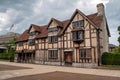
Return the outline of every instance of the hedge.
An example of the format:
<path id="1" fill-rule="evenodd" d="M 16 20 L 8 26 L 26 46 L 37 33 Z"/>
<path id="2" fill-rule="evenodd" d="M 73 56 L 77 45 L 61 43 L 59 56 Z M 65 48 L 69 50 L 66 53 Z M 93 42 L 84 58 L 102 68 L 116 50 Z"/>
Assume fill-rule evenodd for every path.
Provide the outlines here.
<path id="1" fill-rule="evenodd" d="M 120 65 L 120 54 L 114 54 L 106 52 L 104 54 L 103 52 L 102 59 L 102 64 L 105 65 Z"/>
<path id="2" fill-rule="evenodd" d="M 3 60 L 7 60 L 14 61 L 14 53 L 0 53 L 0 59 Z"/>

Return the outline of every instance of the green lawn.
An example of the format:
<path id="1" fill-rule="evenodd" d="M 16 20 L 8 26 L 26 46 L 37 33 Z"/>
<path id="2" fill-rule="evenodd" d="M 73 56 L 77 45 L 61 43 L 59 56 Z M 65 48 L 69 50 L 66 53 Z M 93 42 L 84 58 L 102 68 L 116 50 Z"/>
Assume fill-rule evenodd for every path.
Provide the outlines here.
<path id="1" fill-rule="evenodd" d="M 120 70 L 120 65 L 103 65 L 96 68 L 98 69 L 102 69 L 115 70 Z"/>

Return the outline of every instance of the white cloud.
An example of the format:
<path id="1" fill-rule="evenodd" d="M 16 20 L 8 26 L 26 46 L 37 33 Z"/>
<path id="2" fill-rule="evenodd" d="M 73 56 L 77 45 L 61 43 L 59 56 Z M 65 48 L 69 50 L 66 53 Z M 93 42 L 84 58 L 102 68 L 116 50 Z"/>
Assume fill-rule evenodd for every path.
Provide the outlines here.
<path id="1" fill-rule="evenodd" d="M 0 30 L 1 31 L 2 31 L 1 27 Z"/>
<path id="2" fill-rule="evenodd" d="M 90 4 L 94 4 L 103 3 L 104 5 L 108 3 L 110 1 L 108 0 L 91 0 Z"/>
<path id="3" fill-rule="evenodd" d="M 0 15 L 0 22 L 1 20 L 0 28 L 1 30 L 5 30 L 6 28 L 6 30 L 14 23 L 12 23 L 16 18 L 17 14 L 18 16 L 18 11 L 17 11 L 14 9 L 9 8 L 9 9 L 5 11 L 7 12 L 1 12 Z"/>
<path id="4" fill-rule="evenodd" d="M 43 0 L 38 0 L 37 2 L 36 0 L 35 6 L 34 4 L 33 9 L 34 13 L 38 14 L 43 11 L 41 11 L 43 4 Z"/>
<path id="5" fill-rule="evenodd" d="M 110 1 L 108 0 L 88 0 L 90 1 L 83 0 L 79 0 L 76 4 L 76 8 L 80 9 L 82 11 L 87 14 L 89 14 L 97 11 L 96 6 L 97 4 L 102 3 L 106 6 L 106 4 Z"/>
<path id="6" fill-rule="evenodd" d="M 21 33 L 31 25 L 29 24 L 36 24 L 40 25 L 47 24 L 52 17 L 56 18 L 60 20 L 62 20 L 70 18 L 73 13 L 74 12 L 76 8 L 81 10 L 82 12 L 86 14 L 90 14 L 96 12 L 97 12 L 96 5 L 99 3 L 103 3 L 105 6 L 106 15 L 108 20 L 109 27 L 111 32 L 111 36 L 113 36 L 110 39 L 111 44 L 113 42 L 118 45 L 117 38 L 118 37 L 117 30 L 116 30 L 118 25 L 120 25 L 120 21 L 119 23 L 120 18 L 120 14 L 119 0 L 23 0 L 25 1 L 19 0 L 0 0 L 0 6 L 1 4 L 0 11 L 0 34 L 9 30 L 9 27 L 13 24 L 15 24 L 14 31 L 17 32 Z M 119 17 L 114 17 L 117 16 Z M 116 11 L 113 11 L 114 10 Z"/>

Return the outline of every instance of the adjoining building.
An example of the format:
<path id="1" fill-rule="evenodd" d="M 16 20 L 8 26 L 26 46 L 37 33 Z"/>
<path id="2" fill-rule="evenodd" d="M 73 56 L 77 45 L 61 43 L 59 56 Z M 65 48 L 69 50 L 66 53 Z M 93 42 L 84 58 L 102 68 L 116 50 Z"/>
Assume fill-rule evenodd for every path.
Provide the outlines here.
<path id="1" fill-rule="evenodd" d="M 7 47 L 5 45 L 11 40 L 15 38 L 17 38 L 21 35 L 20 34 L 12 32 L 9 32 L 3 35 L 0 35 L 0 53 L 2 53 L 6 51 L 7 49 Z"/>
<path id="2" fill-rule="evenodd" d="M 117 46 L 113 44 L 109 44 L 109 52 L 113 52 L 113 51 Z"/>
<path id="3" fill-rule="evenodd" d="M 21 36 L 17 39 L 16 46 L 15 58 L 15 62 L 28 63 L 51 64 L 49 65 L 68 65 L 80 67 L 94 67 L 100 65 L 101 65 L 101 56 L 103 52 L 108 52 L 108 46 L 110 34 L 108 26 L 106 16 L 105 18 L 104 5 L 101 3 L 97 5 L 97 13 L 86 15 L 79 10 L 77 8 L 71 17 L 70 19 L 62 21 L 52 18 L 51 19 L 47 25 L 41 26 L 40 26 L 33 24 L 30 25 L 29 29 L 25 30 Z"/>

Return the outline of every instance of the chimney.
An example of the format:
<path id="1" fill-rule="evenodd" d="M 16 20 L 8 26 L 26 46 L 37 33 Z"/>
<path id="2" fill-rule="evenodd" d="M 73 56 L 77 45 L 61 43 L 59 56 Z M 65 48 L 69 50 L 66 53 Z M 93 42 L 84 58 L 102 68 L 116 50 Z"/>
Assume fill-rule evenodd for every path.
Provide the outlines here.
<path id="1" fill-rule="evenodd" d="M 105 14 L 104 10 L 104 6 L 103 3 L 99 3 L 101 4 L 97 4 L 97 9 L 98 15 L 104 15 Z"/>

